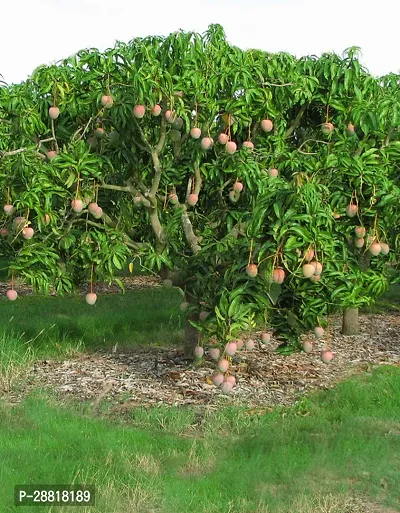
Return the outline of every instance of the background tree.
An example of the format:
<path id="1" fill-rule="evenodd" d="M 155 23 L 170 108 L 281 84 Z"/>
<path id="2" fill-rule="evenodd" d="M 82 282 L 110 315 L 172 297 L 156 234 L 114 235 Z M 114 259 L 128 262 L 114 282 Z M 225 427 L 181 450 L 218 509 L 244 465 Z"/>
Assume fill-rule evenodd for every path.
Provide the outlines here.
<path id="1" fill-rule="evenodd" d="M 388 287 L 387 261 L 395 257 L 385 244 L 392 243 L 390 229 L 398 219 L 399 190 L 396 184 L 400 151 L 397 109 L 399 104 L 398 75 L 375 79 L 359 64 L 356 47 L 347 50 L 342 58 L 332 53 L 298 59 L 286 53 L 271 54 L 257 50 L 244 51 L 229 44 L 220 25 L 212 25 L 204 35 L 178 32 L 166 37 L 137 38 L 103 52 L 89 48 L 52 66 L 42 66 L 24 83 L 0 88 L 1 138 L 0 184 L 3 204 L 8 206 L 2 218 L 2 253 L 10 259 L 10 276 L 22 275 L 39 292 L 70 293 L 81 281 L 114 280 L 123 288 L 113 271 L 137 256 L 144 267 L 163 274 L 165 286 L 180 285 L 189 322 L 185 329 L 187 353 L 208 340 L 217 340 L 221 347 L 260 323 L 275 330 L 285 351 L 298 347 L 302 332 L 327 326 L 327 316 L 340 309 L 355 309 L 371 302 Z M 86 300 L 92 305 L 97 299 L 91 294 Z"/>

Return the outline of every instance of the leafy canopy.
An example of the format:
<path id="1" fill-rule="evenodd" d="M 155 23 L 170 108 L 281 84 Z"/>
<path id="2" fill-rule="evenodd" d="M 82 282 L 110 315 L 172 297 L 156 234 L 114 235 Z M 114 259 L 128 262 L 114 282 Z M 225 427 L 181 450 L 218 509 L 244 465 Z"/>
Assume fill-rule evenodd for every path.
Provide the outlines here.
<path id="1" fill-rule="evenodd" d="M 51 66 L 40 66 L 25 83 L 0 87 L 0 192 L 3 203 L 14 205 L 13 213 L 1 215 L 1 253 L 11 259 L 10 274 L 22 276 L 40 292 L 68 293 L 82 280 L 116 279 L 113 273 L 133 257 L 139 257 L 146 268 L 157 272 L 166 268 L 179 270 L 182 290 L 191 303 L 191 312 L 211 311 L 206 321 L 193 323 L 209 338 L 215 336 L 222 342 L 235 338 L 239 332 L 263 318 L 289 344 L 297 341 L 301 332 L 323 322 L 325 317 L 339 308 L 367 304 L 384 291 L 388 283 L 386 264 L 394 255 L 369 257 L 366 249 L 373 240 L 395 244 L 399 199 L 397 180 L 400 152 L 398 109 L 400 103 L 399 76 L 372 77 L 359 63 L 356 48 L 347 49 L 342 57 L 331 53 L 297 59 L 286 53 L 271 54 L 258 50 L 242 50 L 229 44 L 220 25 L 211 25 L 205 34 L 176 32 L 167 37 L 152 36 L 119 43 L 104 52 L 88 48 Z M 304 253 L 311 248 L 324 267 L 319 281 L 303 278 Z M 354 228 L 358 225 L 366 228 L 365 244 L 360 249 L 355 246 Z M 231 155 L 217 139 L 223 132 L 239 149 Z M 278 266 L 287 276 L 281 285 L 272 282 L 271 275 Z M 258 266 L 257 278 L 249 278 L 245 271 L 250 262 Z M 95 202 L 103 209 L 96 217 L 87 210 L 87 204 Z M 82 198 L 84 210 L 74 213 L 70 202 Z M 358 206 L 355 218 L 345 215 L 349 203 Z M 49 119 L 49 108 L 56 105 L 60 112 L 58 119 Z M 132 115 L 137 104 L 146 107 L 143 118 Z M 21 232 L 28 226 L 34 229 L 33 238 L 26 240 Z M 261 120 L 271 119 L 274 128 L 265 133 Z M 212 148 L 203 150 L 202 137 L 212 137 Z M 202 136 L 195 140 L 189 131 L 194 127 L 201 128 Z M 242 192 L 232 192 L 237 180 L 244 185 Z M 194 207 L 187 201 L 190 194 L 199 196 Z M 254 150 L 242 146 L 244 141 L 252 141 Z M 161 114 L 150 111 L 160 104 Z"/>

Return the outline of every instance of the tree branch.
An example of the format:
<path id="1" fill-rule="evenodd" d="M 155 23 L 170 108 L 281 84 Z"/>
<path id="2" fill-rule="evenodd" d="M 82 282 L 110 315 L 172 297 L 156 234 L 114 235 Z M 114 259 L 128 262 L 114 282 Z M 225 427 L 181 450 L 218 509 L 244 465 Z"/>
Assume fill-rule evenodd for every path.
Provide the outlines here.
<path id="1" fill-rule="evenodd" d="M 103 211 L 103 213 L 101 219 L 103 219 L 106 225 L 112 227 L 112 228 L 116 228 L 117 227 L 117 223 L 114 221 Z"/>
<path id="2" fill-rule="evenodd" d="M 150 201 L 142 194 L 137 190 L 135 191 L 135 195 L 139 196 L 143 205 L 146 207 L 151 207 L 152 205 Z"/>
<path id="3" fill-rule="evenodd" d="M 266 82 L 262 83 L 262 85 L 264 85 L 276 87 L 281 87 L 292 86 L 296 85 L 295 83 L 291 83 L 277 84 Z"/>
<path id="4" fill-rule="evenodd" d="M 1 159 L 2 158 L 18 154 L 29 150 L 30 149 L 25 147 L 23 148 L 19 148 L 19 149 L 6 152 L 0 152 Z"/>
<path id="5" fill-rule="evenodd" d="M 148 244 L 134 241 L 128 240 L 129 239 L 126 235 L 126 242 L 125 240 L 126 245 L 132 249 L 137 250 L 143 249 L 144 248 L 148 246 Z"/>
<path id="6" fill-rule="evenodd" d="M 153 161 L 153 165 L 155 170 L 155 174 L 152 183 L 149 193 L 149 198 L 150 200 L 154 199 L 159 187 L 161 176 L 162 171 L 161 166 L 159 159 L 158 154 L 156 151 L 152 151 L 151 156 Z"/>
<path id="7" fill-rule="evenodd" d="M 143 196 L 147 198 L 149 194 L 149 190 L 140 179 L 135 176 L 133 172 L 131 179 L 130 177 L 127 181 L 128 184 L 133 184 L 142 192 Z"/>
<path id="8" fill-rule="evenodd" d="M 142 202 L 144 206 L 148 207 L 152 205 L 151 204 L 149 200 L 142 194 L 138 191 L 136 187 L 132 184 L 129 185 L 129 180 L 127 181 L 128 185 L 124 186 L 113 185 L 107 184 L 99 184 L 98 187 L 105 189 L 118 191 L 121 192 L 127 192 L 140 196 Z"/>
<path id="9" fill-rule="evenodd" d="M 148 148 L 140 143 L 134 139 L 132 139 L 134 143 L 135 144 L 142 150 L 148 153 L 149 153 L 149 152 Z"/>
<path id="10" fill-rule="evenodd" d="M 295 130 L 299 125 L 302 117 L 307 107 L 307 104 L 303 104 L 305 105 L 302 105 L 293 123 L 286 132 L 286 138 L 290 137 Z"/>
<path id="11" fill-rule="evenodd" d="M 314 141 L 312 142 L 327 144 L 329 145 L 329 142 L 320 140 L 312 139 L 308 139 L 304 141 L 303 142 L 298 148 L 297 151 L 304 154 L 316 154 L 314 153 L 308 153 L 301 151 L 301 149 L 306 143 L 310 142 Z"/>
<path id="12" fill-rule="evenodd" d="M 27 151 L 32 150 L 32 148 L 19 148 L 21 149 L 14 150 L 7 152 L 0 152 L 0 157 L 3 158 L 10 156 L 11 156 Z M 46 156 L 41 153 L 37 151 L 35 152 L 36 156 L 37 156 L 42 159 L 46 159 Z"/>
<path id="13" fill-rule="evenodd" d="M 46 139 L 40 140 L 39 139 L 38 143 L 39 148 L 41 144 L 48 142 L 54 141 L 54 137 L 51 137 Z"/>
<path id="14" fill-rule="evenodd" d="M 192 185 L 192 179 L 193 178 L 189 177 L 187 188 L 186 195 L 186 200 L 190 194 Z"/>
<path id="15" fill-rule="evenodd" d="M 127 192 L 134 193 L 134 188 L 131 186 L 122 186 L 106 184 L 98 184 L 98 187 L 105 189 L 113 190 L 123 192 Z"/>
<path id="16" fill-rule="evenodd" d="M 316 155 L 319 153 L 317 152 L 306 152 L 299 149 L 298 151 L 302 154 L 307 155 Z"/>
<path id="17" fill-rule="evenodd" d="M 390 138 L 394 130 L 392 129 L 394 128 L 391 128 L 388 133 L 384 141 L 384 143 L 382 147 L 382 148 L 388 146 L 389 146 L 390 140 Z"/>
<path id="18" fill-rule="evenodd" d="M 26 151 L 32 150 L 34 148 L 23 147 L 25 148 L 21 148 L 7 152 L 0 152 L 0 158 L 4 158 L 8 156 L 12 156 Z M 52 137 L 40 140 L 37 143 L 37 148 L 40 148 L 41 145 L 47 142 L 55 141 L 55 139 L 52 135 Z M 36 151 L 36 155 L 44 159 L 47 157 L 45 156 L 39 152 Z"/>
<path id="19" fill-rule="evenodd" d="M 200 195 L 199 194 L 202 184 L 202 181 L 200 167 L 198 162 L 194 162 L 193 167 L 194 167 L 195 175 L 195 179 L 194 194 Z"/>
<path id="20" fill-rule="evenodd" d="M 202 181 L 200 168 L 198 162 L 194 162 L 193 166 L 194 168 L 194 183 L 193 194 L 199 195 L 200 190 L 202 185 Z M 188 197 L 191 193 L 192 187 L 192 177 L 189 177 L 188 182 L 186 194 L 186 203 Z"/>
<path id="21" fill-rule="evenodd" d="M 135 143 L 145 151 L 149 153 L 152 153 L 152 148 L 150 144 L 147 140 L 143 131 L 139 123 L 135 117 L 133 117 L 134 123 L 135 123 L 138 130 L 144 143 L 145 143 L 145 146 L 143 146 L 135 141 Z"/>
<path id="22" fill-rule="evenodd" d="M 138 241 L 134 241 L 126 234 L 124 234 L 125 241 L 126 245 L 132 249 L 137 250 L 142 249 L 150 244 L 147 243 L 139 242 Z M 85 219 L 85 218 L 80 217 L 80 218 L 75 219 L 71 222 L 73 223 L 80 222 L 84 222 L 89 225 L 100 229 L 104 227 L 104 224 L 100 224 L 94 221 Z"/>
<path id="23" fill-rule="evenodd" d="M 158 206 L 156 194 L 159 188 L 162 170 L 157 151 L 152 149 L 151 155 L 155 172 L 150 190 L 146 195 L 148 199 L 141 195 L 143 203 L 149 215 L 151 224 L 157 240 L 157 251 L 161 252 L 165 247 L 167 240 L 166 234 L 158 215 Z"/>
<path id="24" fill-rule="evenodd" d="M 175 208 L 180 208 L 182 213 L 181 222 L 185 237 L 193 254 L 196 254 L 201 248 L 200 243 L 200 239 L 194 232 L 192 224 L 190 220 L 189 215 L 187 209 L 187 204 L 176 203 Z M 195 178 L 195 182 L 194 193 L 198 195 L 200 191 L 202 183 L 200 168 L 198 162 L 194 162 L 194 166 Z M 192 177 L 189 177 L 186 198 L 187 198 L 190 193 L 192 181 Z"/>
<path id="25" fill-rule="evenodd" d="M 188 214 L 186 205 L 176 204 L 177 208 L 182 208 L 182 216 L 181 220 L 184 233 L 186 239 L 193 254 L 195 254 L 202 249 L 199 243 L 199 237 L 196 236 L 194 232 L 193 227 Z"/>
<path id="26" fill-rule="evenodd" d="M 177 162 L 179 161 L 180 156 L 182 148 L 182 147 L 189 137 L 189 133 L 188 135 L 187 133 L 183 135 L 179 141 L 175 142 L 173 142 L 173 147 L 174 161 Z"/>
<path id="27" fill-rule="evenodd" d="M 155 149 L 156 154 L 159 155 L 162 150 L 165 143 L 166 135 L 166 120 L 164 116 L 163 115 L 161 119 L 160 132 L 160 137 Z"/>
<path id="28" fill-rule="evenodd" d="M 130 184 L 132 185 L 130 185 L 135 196 L 139 196 L 143 205 L 146 207 L 151 207 L 151 203 L 148 198 L 147 200 L 148 192 L 146 188 L 143 183 L 139 181 L 138 184 L 133 185 L 135 184 L 131 183 L 134 181 L 132 178 L 128 179 L 126 183 Z M 145 192 L 140 192 L 139 187 L 144 191 Z"/>
<path id="29" fill-rule="evenodd" d="M 87 131 L 90 124 L 93 120 L 93 117 L 91 117 L 85 126 L 82 133 L 78 139 L 78 141 L 82 139 Z M 72 138 L 72 141 L 76 139 L 75 138 L 79 133 L 82 129 L 82 127 L 75 132 Z"/>
<path id="30" fill-rule="evenodd" d="M 184 133 L 179 142 L 181 143 L 182 146 L 189 138 L 189 134 L 188 133 Z"/>
<path id="31" fill-rule="evenodd" d="M 162 252 L 165 247 L 167 240 L 166 234 L 164 229 L 159 219 L 158 214 L 157 208 L 151 207 L 145 207 L 149 215 L 151 224 L 152 227 L 157 240 L 157 251 Z"/>
<path id="32" fill-rule="evenodd" d="M 115 229 L 117 229 L 118 225 L 118 222 L 115 221 L 104 212 L 103 211 L 102 219 L 104 219 L 106 225 L 111 227 Z M 129 229 L 128 231 L 127 229 L 127 234 L 134 236 L 134 231 L 133 229 Z"/>
<path id="33" fill-rule="evenodd" d="M 55 145 L 57 154 L 59 151 L 59 149 L 58 144 L 56 139 L 55 130 L 55 123 L 53 119 L 51 121 L 51 127 L 52 135 Z"/>
<path id="34" fill-rule="evenodd" d="M 158 143 L 154 150 L 151 147 L 147 142 L 151 155 L 155 172 L 155 173 L 148 196 L 153 208 L 156 209 L 157 205 L 156 194 L 159 188 L 161 177 L 162 170 L 159 158 L 159 155 L 163 148 L 165 142 L 166 136 L 166 121 L 164 116 L 162 116 L 161 121 L 160 137 Z M 141 130 L 142 137 L 145 136 Z M 140 131 L 141 129 L 137 122 L 137 124 Z"/>

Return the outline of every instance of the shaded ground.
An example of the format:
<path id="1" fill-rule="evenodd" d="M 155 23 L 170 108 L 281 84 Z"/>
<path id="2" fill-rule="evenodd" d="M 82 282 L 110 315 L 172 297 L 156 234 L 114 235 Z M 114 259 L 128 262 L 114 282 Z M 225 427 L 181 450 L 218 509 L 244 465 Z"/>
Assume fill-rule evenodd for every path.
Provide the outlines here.
<path id="1" fill-rule="evenodd" d="M 340 318 L 334 319 L 330 347 L 337 353 L 331 364 L 325 364 L 320 360 L 319 351 L 326 346 L 324 341 L 315 341 L 312 354 L 299 353 L 283 357 L 274 351 L 278 343 L 274 339 L 268 345 L 258 344 L 255 350 L 243 352 L 233 358 L 231 372 L 237 378 L 237 384 L 229 396 L 225 396 L 212 384 L 211 379 L 216 364 L 208 356 L 199 364 L 186 362 L 180 349 L 148 348 L 135 348 L 129 351 L 102 351 L 92 354 L 80 354 L 66 361 L 47 360 L 37 361 L 30 369 L 26 381 L 19 391 L 10 393 L 9 400 L 15 403 L 32 390 L 41 387 L 55 391 L 64 398 L 69 397 L 80 400 L 111 401 L 117 409 L 125 409 L 141 405 L 176 405 L 185 404 L 215 406 L 219 404 L 240 404 L 252 408 L 267 408 L 277 405 L 290 405 L 300 400 L 308 391 L 331 388 L 340 380 L 356 373 L 370 369 L 374 365 L 391 364 L 400 366 L 400 315 L 365 315 L 360 317 L 360 332 L 359 336 L 345 337 L 340 333 Z"/>

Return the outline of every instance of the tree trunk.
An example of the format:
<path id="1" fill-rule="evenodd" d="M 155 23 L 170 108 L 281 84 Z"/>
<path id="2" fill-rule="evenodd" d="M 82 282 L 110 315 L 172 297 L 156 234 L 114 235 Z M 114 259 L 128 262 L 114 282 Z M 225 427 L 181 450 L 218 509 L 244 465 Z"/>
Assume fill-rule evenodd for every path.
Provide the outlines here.
<path id="1" fill-rule="evenodd" d="M 184 326 L 184 354 L 185 358 L 190 359 L 194 359 L 194 349 L 198 343 L 200 333 L 195 327 L 190 324 L 189 320 L 196 321 L 197 323 L 199 319 L 197 315 L 193 313 L 185 317 Z M 181 274 L 179 270 L 172 271 L 168 269 L 163 265 L 159 273 L 162 279 L 171 279 L 174 286 L 183 287 L 184 285 L 182 279 Z M 187 295 L 184 301 L 191 302 L 191 298 Z"/>
<path id="2" fill-rule="evenodd" d="M 350 336 L 351 335 L 357 335 L 359 331 L 358 316 L 358 308 L 348 308 L 343 311 L 342 326 L 342 334 Z"/>
<path id="3" fill-rule="evenodd" d="M 183 284 L 180 271 L 178 270 L 169 270 L 166 266 L 162 266 L 160 271 L 159 274 L 162 279 L 171 279 L 173 283 L 174 286 L 181 287 L 183 286 Z"/>
<path id="4" fill-rule="evenodd" d="M 185 318 L 184 333 L 184 356 L 189 359 L 194 359 L 194 348 L 197 346 L 199 338 L 199 331 L 195 327 L 190 324 L 190 320 L 198 322 L 198 316 L 192 313 Z"/>

